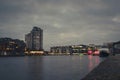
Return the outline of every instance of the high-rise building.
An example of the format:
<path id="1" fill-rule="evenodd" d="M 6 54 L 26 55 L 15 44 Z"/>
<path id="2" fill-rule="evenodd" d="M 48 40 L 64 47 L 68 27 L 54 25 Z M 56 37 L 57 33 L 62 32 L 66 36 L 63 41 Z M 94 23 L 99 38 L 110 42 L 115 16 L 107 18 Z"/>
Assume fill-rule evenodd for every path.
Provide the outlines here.
<path id="1" fill-rule="evenodd" d="M 43 49 L 43 30 L 42 29 L 35 26 L 35 28 L 34 26 L 30 33 L 26 34 L 25 37 L 26 46 L 28 50 L 37 50 L 42 51 Z"/>

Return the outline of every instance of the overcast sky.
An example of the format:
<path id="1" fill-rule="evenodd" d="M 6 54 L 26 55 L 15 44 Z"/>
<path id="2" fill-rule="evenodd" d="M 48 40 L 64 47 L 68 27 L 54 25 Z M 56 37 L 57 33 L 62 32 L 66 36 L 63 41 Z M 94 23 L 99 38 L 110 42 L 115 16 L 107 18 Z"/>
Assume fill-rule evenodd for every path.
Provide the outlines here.
<path id="1" fill-rule="evenodd" d="M 120 39 L 120 0 L 0 0 L 0 37 L 8 37 L 16 39 L 16 38 L 24 40 L 25 34 L 29 33 L 32 30 L 33 26 L 38 26 L 44 30 L 44 49 L 49 49 L 50 46 L 52 46 L 78 44 L 88 44 L 92 43 L 97 44 L 101 44 L 105 42 L 119 41 Z"/>

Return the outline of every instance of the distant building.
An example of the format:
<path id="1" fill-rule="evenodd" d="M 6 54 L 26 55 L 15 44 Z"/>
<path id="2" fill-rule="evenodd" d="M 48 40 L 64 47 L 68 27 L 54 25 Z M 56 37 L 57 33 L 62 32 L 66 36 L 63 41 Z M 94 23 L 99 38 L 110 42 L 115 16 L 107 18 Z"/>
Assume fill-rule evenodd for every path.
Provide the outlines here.
<path id="1" fill-rule="evenodd" d="M 54 46 L 56 47 L 51 47 L 50 52 L 53 54 L 71 54 L 72 53 L 71 49 L 72 51 L 71 46 Z"/>
<path id="2" fill-rule="evenodd" d="M 87 46 L 85 45 L 73 45 L 71 46 L 58 46 L 52 47 L 50 48 L 50 52 L 53 54 L 75 54 L 86 53 L 87 51 Z"/>
<path id="3" fill-rule="evenodd" d="M 0 56 L 11 56 L 20 55 L 24 55 L 25 47 L 26 46 L 24 42 L 24 41 L 16 39 L 6 38 L 0 38 Z"/>
<path id="4" fill-rule="evenodd" d="M 80 44 L 82 45 L 75 45 L 71 46 L 72 48 L 72 52 L 73 54 L 80 53 L 86 53 L 87 51 L 88 46 L 84 45 Z"/>
<path id="5" fill-rule="evenodd" d="M 116 42 L 114 42 L 113 45 L 112 50 L 113 48 L 113 54 L 120 54 L 120 41 Z"/>
<path id="6" fill-rule="evenodd" d="M 43 30 L 42 29 L 35 26 L 36 27 L 33 27 L 32 31 L 29 33 L 25 35 L 26 48 L 29 50 L 40 51 L 44 50 L 43 49 Z"/>

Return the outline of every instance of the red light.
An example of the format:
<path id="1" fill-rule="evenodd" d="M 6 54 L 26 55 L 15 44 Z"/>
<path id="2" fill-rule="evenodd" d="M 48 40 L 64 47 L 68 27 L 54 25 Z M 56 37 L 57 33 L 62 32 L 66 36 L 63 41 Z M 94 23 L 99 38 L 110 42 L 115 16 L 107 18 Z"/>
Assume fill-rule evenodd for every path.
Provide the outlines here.
<path id="1" fill-rule="evenodd" d="M 93 53 L 92 50 L 89 50 L 88 53 L 88 55 L 91 55 Z"/>

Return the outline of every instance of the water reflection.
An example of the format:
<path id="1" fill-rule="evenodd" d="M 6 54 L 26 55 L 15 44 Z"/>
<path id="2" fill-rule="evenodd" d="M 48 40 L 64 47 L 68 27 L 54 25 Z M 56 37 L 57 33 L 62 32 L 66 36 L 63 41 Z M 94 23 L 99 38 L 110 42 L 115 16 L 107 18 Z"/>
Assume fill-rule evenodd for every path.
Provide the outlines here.
<path id="1" fill-rule="evenodd" d="M 98 65 L 100 61 L 99 57 L 95 56 L 45 56 L 47 57 L 43 56 L 45 57 L 28 57 L 27 61 L 28 63 L 28 74 L 29 80 L 72 80 L 73 77 L 73 80 L 78 80 L 82 78 L 86 74 L 90 71 L 97 65 Z"/>
<path id="2" fill-rule="evenodd" d="M 89 62 L 89 71 L 91 71 L 93 67 L 93 65 L 92 56 L 90 56 L 92 55 L 88 56 Z"/>
<path id="3" fill-rule="evenodd" d="M 16 57 L 4 58 L 0 58 L 0 79 L 3 80 L 79 80 L 85 76 L 89 72 L 97 65 L 103 60 L 98 57 L 99 56 L 27 56 L 23 57 Z M 15 75 L 10 74 L 11 72 Z M 6 74 L 6 78 L 5 76 Z"/>
<path id="4" fill-rule="evenodd" d="M 93 66 L 97 66 L 100 62 L 100 58 L 98 56 L 94 56 L 90 55 L 88 57 L 89 61 L 89 65 L 88 68 L 89 66 L 89 71 L 90 71 L 95 67 Z"/>
<path id="5" fill-rule="evenodd" d="M 43 72 L 43 63 L 42 59 L 43 61 L 42 57 L 36 56 L 32 56 L 30 57 L 26 57 L 26 59 L 25 59 L 27 63 L 27 70 L 28 68 L 27 72 L 28 80 L 43 80 L 43 74 L 42 76 Z"/>

